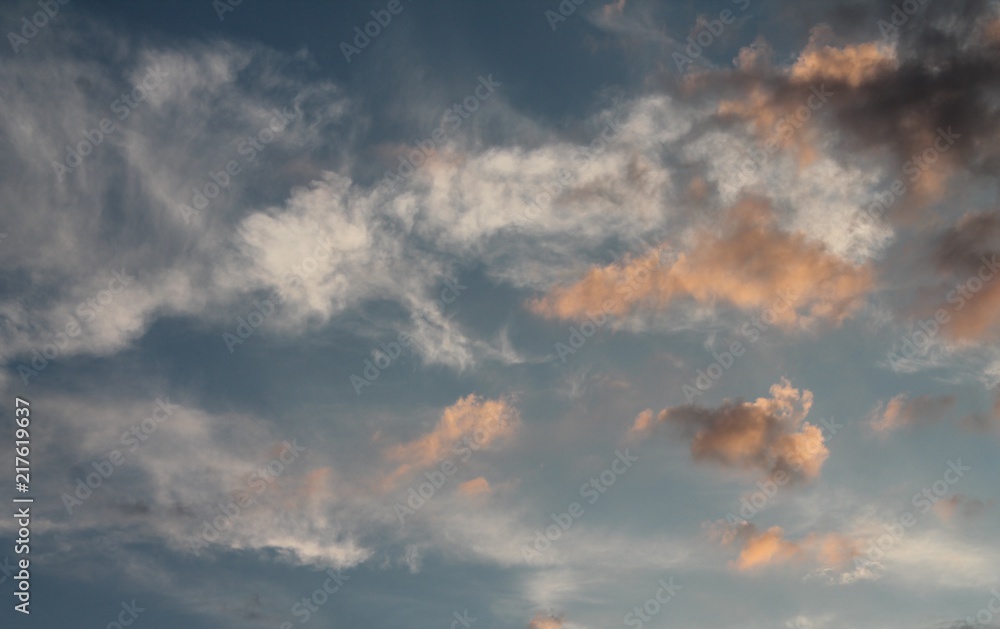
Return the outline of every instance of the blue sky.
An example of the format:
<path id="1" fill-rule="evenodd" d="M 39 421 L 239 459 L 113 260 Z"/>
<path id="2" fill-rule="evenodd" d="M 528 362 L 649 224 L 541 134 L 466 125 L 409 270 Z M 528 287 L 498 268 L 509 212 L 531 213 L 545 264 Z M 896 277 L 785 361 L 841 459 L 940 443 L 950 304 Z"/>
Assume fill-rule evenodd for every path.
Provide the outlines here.
<path id="1" fill-rule="evenodd" d="M 2 626 L 21 627 L 435 627 L 558 629 L 633 627 L 938 629 L 1000 626 L 997 459 L 1000 424 L 1000 216 L 997 212 L 1000 5 L 982 0 L 949 3 L 589 0 L 581 2 L 98 2 L 6 2 L 0 12 L 0 348 L 5 452 L 15 449 L 15 397 L 31 404 L 31 615 L 19 613 L 6 593 Z M 14 591 L 18 525 L 0 519 L 0 584 Z"/>

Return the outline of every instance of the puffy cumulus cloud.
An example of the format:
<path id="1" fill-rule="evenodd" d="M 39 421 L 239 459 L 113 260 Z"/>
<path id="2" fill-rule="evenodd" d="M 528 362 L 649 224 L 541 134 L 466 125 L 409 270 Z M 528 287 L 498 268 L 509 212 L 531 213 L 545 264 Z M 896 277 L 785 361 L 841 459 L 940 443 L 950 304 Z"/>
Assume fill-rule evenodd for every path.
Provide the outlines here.
<path id="1" fill-rule="evenodd" d="M 981 500 L 970 498 L 962 494 L 956 494 L 939 500 L 933 505 L 933 511 L 938 517 L 947 522 L 952 521 L 956 515 L 966 518 L 972 518 L 981 515 L 985 509 L 986 505 Z"/>
<path id="2" fill-rule="evenodd" d="M 820 569 L 837 569 L 845 566 L 861 554 L 859 541 L 838 533 L 810 534 L 799 540 L 791 540 L 785 537 L 783 527 L 775 526 L 763 531 L 751 523 L 745 523 L 732 527 L 724 523 L 719 523 L 725 529 L 713 535 L 724 545 L 735 545 L 739 547 L 739 556 L 729 565 L 740 571 L 750 571 L 766 567 L 792 563 L 808 563 Z"/>
<path id="3" fill-rule="evenodd" d="M 953 396 L 939 396 L 921 395 L 915 398 L 911 398 L 906 394 L 898 394 L 885 403 L 880 404 L 869 419 L 869 425 L 876 433 L 885 434 L 906 426 L 923 425 L 942 420 L 945 414 L 953 408 L 956 400 Z"/>
<path id="4" fill-rule="evenodd" d="M 564 625 L 564 621 L 562 616 L 556 616 L 539 612 L 527 625 L 528 629 L 561 629 Z"/>
<path id="5" fill-rule="evenodd" d="M 829 252 L 825 246 L 799 232 L 783 232 L 777 225 L 773 211 L 767 203 L 759 199 L 745 199 L 729 211 L 719 231 L 707 228 L 697 231 L 688 250 L 678 255 L 672 264 L 659 264 L 667 245 L 638 258 L 591 269 L 578 283 L 556 288 L 527 304 L 531 310 L 544 317 L 567 320 L 580 320 L 595 312 L 619 316 L 639 309 L 664 310 L 674 302 L 686 298 L 702 305 L 725 304 L 746 310 L 757 310 L 776 303 L 785 304 L 773 308 L 778 323 L 788 328 L 805 327 L 820 322 L 839 324 L 857 310 L 874 284 L 871 268 L 854 265 Z"/>
<path id="6" fill-rule="evenodd" d="M 492 400 L 470 394 L 445 409 L 435 427 L 428 433 L 413 441 L 394 446 L 386 452 L 387 461 L 399 464 L 383 481 L 383 487 L 392 488 L 401 479 L 413 473 L 437 464 L 461 444 L 477 450 L 491 447 L 497 442 L 512 435 L 520 424 L 519 414 L 511 399 L 504 398 Z"/>
<path id="7" fill-rule="evenodd" d="M 695 460 L 714 462 L 725 466 L 762 471 L 769 475 L 782 471 L 794 480 L 810 481 L 818 476 L 829 454 L 820 428 L 805 421 L 814 400 L 811 391 L 795 389 L 786 378 L 770 388 L 771 398 L 759 398 L 752 402 L 726 400 L 721 407 L 711 409 L 689 404 L 662 410 L 656 417 L 656 424 L 666 424 L 678 428 L 685 437 L 691 439 L 691 452 Z M 632 433 L 648 432 L 652 422 L 651 414 L 642 413 L 632 427 Z"/>

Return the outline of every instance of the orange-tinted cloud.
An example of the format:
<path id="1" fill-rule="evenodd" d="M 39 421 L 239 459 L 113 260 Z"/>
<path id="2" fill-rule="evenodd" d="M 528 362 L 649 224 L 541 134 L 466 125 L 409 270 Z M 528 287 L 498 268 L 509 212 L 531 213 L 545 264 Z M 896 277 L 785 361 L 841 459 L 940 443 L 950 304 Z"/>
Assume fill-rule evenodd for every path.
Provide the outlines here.
<path id="1" fill-rule="evenodd" d="M 759 398 L 752 402 L 726 400 L 721 407 L 712 409 L 689 405 L 665 409 L 658 414 L 655 423 L 667 423 L 679 427 L 684 435 L 691 439 L 691 452 L 695 460 L 714 462 L 725 466 L 759 470 L 770 476 L 779 471 L 788 474 L 790 480 L 811 480 L 818 476 L 829 453 L 820 428 L 804 421 L 812 406 L 813 396 L 810 391 L 794 389 L 786 378 L 770 388 L 771 398 Z M 640 414 L 632 428 L 633 435 L 648 430 L 653 423 L 651 413 Z"/>
<path id="2" fill-rule="evenodd" d="M 996 339 L 1000 330 L 1000 216 L 996 212 L 967 214 L 938 238 L 934 250 L 933 259 L 939 271 L 949 278 L 936 292 L 944 296 L 936 306 L 946 311 L 950 319 L 942 328 L 942 335 L 954 342 L 976 342 Z"/>
<path id="3" fill-rule="evenodd" d="M 897 61 L 891 48 L 875 42 L 837 47 L 822 44 L 823 40 L 833 36 L 826 27 L 818 27 L 813 30 L 811 40 L 791 68 L 789 74 L 793 82 L 818 84 L 823 82 L 840 83 L 855 88 L 875 82 L 882 76 L 893 72 L 897 66 Z"/>
<path id="4" fill-rule="evenodd" d="M 805 124 L 823 104 L 817 97 L 810 101 L 814 95 L 807 90 L 798 98 L 779 95 L 763 84 L 758 84 L 750 88 L 748 92 L 739 99 L 721 101 L 717 110 L 719 115 L 724 118 L 734 117 L 752 123 L 754 132 L 761 142 L 773 141 L 776 146 L 783 148 L 794 148 L 798 156 L 798 164 L 802 168 L 816 161 L 820 154 L 817 144 L 819 134 L 818 127 Z"/>
<path id="5" fill-rule="evenodd" d="M 927 424 L 940 420 L 955 405 L 955 398 L 951 396 L 937 396 L 922 395 L 911 399 L 905 394 L 900 394 L 890 399 L 888 403 L 881 405 L 871 418 L 869 424 L 875 432 L 885 434 L 897 429 L 907 426 Z"/>
<path id="6" fill-rule="evenodd" d="M 467 496 L 473 496 L 490 493 L 491 488 L 487 480 L 483 477 L 478 477 L 462 483 L 458 487 L 459 492 Z"/>
<path id="7" fill-rule="evenodd" d="M 962 494 L 956 494 L 949 497 L 938 500 L 933 506 L 933 511 L 938 517 L 947 522 L 953 520 L 957 514 L 965 518 L 970 518 L 975 517 L 981 514 L 985 508 L 985 504 L 981 501 L 976 499 L 972 499 Z"/>
<path id="8" fill-rule="evenodd" d="M 789 540 L 784 535 L 784 530 L 778 525 L 760 532 L 752 523 L 744 523 L 734 528 L 731 528 L 722 534 L 721 540 L 724 545 L 736 543 L 741 547 L 738 558 L 729 564 L 739 571 L 750 571 L 769 566 L 779 565 L 795 562 L 809 562 L 821 568 L 838 568 L 844 566 L 861 554 L 860 541 L 837 533 L 811 534 L 798 541 Z"/>
<path id="9" fill-rule="evenodd" d="M 528 623 L 528 629 L 560 629 L 564 626 L 564 621 L 562 617 L 539 613 Z"/>
<path id="10" fill-rule="evenodd" d="M 477 449 L 488 448 L 497 441 L 511 435 L 519 424 L 519 414 L 508 399 L 488 400 L 475 395 L 469 395 L 444 410 L 442 416 L 434 429 L 417 440 L 395 446 L 387 452 L 387 459 L 400 465 L 384 480 L 384 487 L 392 487 L 400 479 L 414 472 L 434 466 L 452 453 L 456 445 L 463 440 Z"/>
<path id="11" fill-rule="evenodd" d="M 804 327 L 819 321 L 839 324 L 858 309 L 874 284 L 871 269 L 850 264 L 801 232 L 785 232 L 778 228 L 771 207 L 760 199 L 745 199 L 733 208 L 718 231 L 705 229 L 695 234 L 694 243 L 689 251 L 678 256 L 673 265 L 660 265 L 660 249 L 621 263 L 592 268 L 581 280 L 567 287 L 556 287 L 544 296 L 529 303 L 530 310 L 544 317 L 565 320 L 582 320 L 590 313 L 606 312 L 616 317 L 641 308 L 663 310 L 676 300 L 687 298 L 706 306 L 721 302 L 746 310 L 759 310 L 771 305 L 778 324 L 787 327 Z"/>

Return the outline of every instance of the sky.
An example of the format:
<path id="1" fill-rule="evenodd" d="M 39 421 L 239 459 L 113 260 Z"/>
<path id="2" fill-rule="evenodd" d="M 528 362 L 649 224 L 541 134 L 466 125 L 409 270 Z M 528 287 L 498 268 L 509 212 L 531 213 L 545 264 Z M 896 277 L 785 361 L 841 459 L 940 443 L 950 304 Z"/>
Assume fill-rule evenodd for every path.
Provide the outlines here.
<path id="1" fill-rule="evenodd" d="M 662 628 L 757 629 L 964 629 L 1000 626 L 1000 459 L 1000 208 L 1000 4 L 983 0 L 776 0 L 242 1 L 9 0 L 0 7 L 0 398 L 4 455 L 11 515 L 0 518 L 0 627 L 550 629 Z"/>

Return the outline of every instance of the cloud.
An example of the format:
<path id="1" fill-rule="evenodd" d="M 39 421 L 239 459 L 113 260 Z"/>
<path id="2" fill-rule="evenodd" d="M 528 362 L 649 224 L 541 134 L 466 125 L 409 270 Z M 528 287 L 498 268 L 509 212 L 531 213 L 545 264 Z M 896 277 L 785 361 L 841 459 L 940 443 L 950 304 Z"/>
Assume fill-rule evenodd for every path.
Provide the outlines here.
<path id="1" fill-rule="evenodd" d="M 933 505 L 933 512 L 946 522 L 952 521 L 957 514 L 967 519 L 973 518 L 982 514 L 986 506 L 982 501 L 970 498 L 962 494 L 956 494 L 939 500 Z"/>
<path id="2" fill-rule="evenodd" d="M 892 48 L 885 44 L 872 42 L 839 47 L 824 45 L 823 41 L 833 36 L 827 27 L 817 27 L 813 31 L 809 42 L 790 69 L 789 76 L 793 82 L 814 84 L 829 83 L 841 83 L 853 88 L 876 82 L 879 78 L 896 70 L 897 62 Z"/>
<path id="3" fill-rule="evenodd" d="M 879 405 L 869 421 L 870 427 L 877 433 L 886 434 L 902 427 L 929 424 L 943 419 L 944 415 L 954 407 L 956 401 L 954 396 L 939 396 L 921 395 L 915 398 L 911 398 L 906 394 L 899 394 L 890 399 L 887 403 Z"/>
<path id="4" fill-rule="evenodd" d="M 545 614 L 539 612 L 528 624 L 528 629 L 560 629 L 564 626 L 564 622 L 562 616 L 556 616 Z"/>
<path id="5" fill-rule="evenodd" d="M 740 547 L 739 557 L 729 565 L 740 571 L 750 571 L 772 566 L 794 563 L 810 563 L 822 569 L 836 569 L 844 566 L 861 554 L 859 541 L 837 533 L 811 534 L 798 541 L 789 540 L 785 537 L 783 528 L 777 525 L 761 532 L 753 523 L 743 523 L 735 527 L 720 523 L 726 530 L 720 534 L 723 546 L 735 543 Z"/>
<path id="6" fill-rule="evenodd" d="M 490 493 L 492 490 L 488 481 L 483 477 L 478 477 L 462 483 L 457 487 L 459 492 L 467 496 L 475 496 Z"/>
<path id="7" fill-rule="evenodd" d="M 932 256 L 938 271 L 951 280 L 939 286 L 937 293 L 945 296 L 944 302 L 937 305 L 948 313 L 950 320 L 943 327 L 942 334 L 949 340 L 960 344 L 997 338 L 1000 309 L 1000 267 L 997 260 L 1000 253 L 1000 217 L 995 213 L 970 213 L 965 215 L 953 226 L 944 231 L 935 241 Z"/>
<path id="8" fill-rule="evenodd" d="M 545 295 L 530 302 L 529 309 L 543 317 L 564 320 L 579 320 L 595 312 L 620 316 L 639 309 L 664 311 L 673 303 L 687 298 L 701 305 L 727 304 L 745 310 L 761 309 L 784 300 L 784 306 L 772 308 L 778 323 L 789 328 L 809 326 L 818 322 L 841 323 L 858 309 L 874 284 L 871 269 L 853 265 L 829 252 L 824 245 L 800 232 L 785 232 L 778 227 L 771 207 L 762 199 L 745 199 L 730 210 L 719 231 L 706 228 L 698 230 L 692 238 L 693 244 L 670 265 L 659 264 L 669 248 L 666 244 L 638 258 L 591 269 L 581 280 L 568 286 L 553 288 Z"/>
<path id="9" fill-rule="evenodd" d="M 808 481 L 817 478 L 829 454 L 820 428 L 805 421 L 813 402 L 813 392 L 793 388 L 790 382 L 785 378 L 770 388 L 771 398 L 759 398 L 752 402 L 726 400 L 721 407 L 713 409 L 687 405 L 664 409 L 657 415 L 656 423 L 673 425 L 687 438 L 691 439 L 691 453 L 695 460 L 712 462 L 723 466 L 761 471 L 770 476 L 780 471 L 789 475 L 792 480 Z M 648 431 L 652 421 L 651 414 L 641 413 L 632 427 L 633 434 Z"/>
<path id="10" fill-rule="evenodd" d="M 492 400 L 470 394 L 446 408 L 436 426 L 428 433 L 413 441 L 394 446 L 386 452 L 386 459 L 399 465 L 383 481 L 383 487 L 391 488 L 401 479 L 410 474 L 433 466 L 441 461 L 462 443 L 474 450 L 489 448 L 498 441 L 508 437 L 514 433 L 520 423 L 519 413 L 510 399 L 504 398 Z"/>

